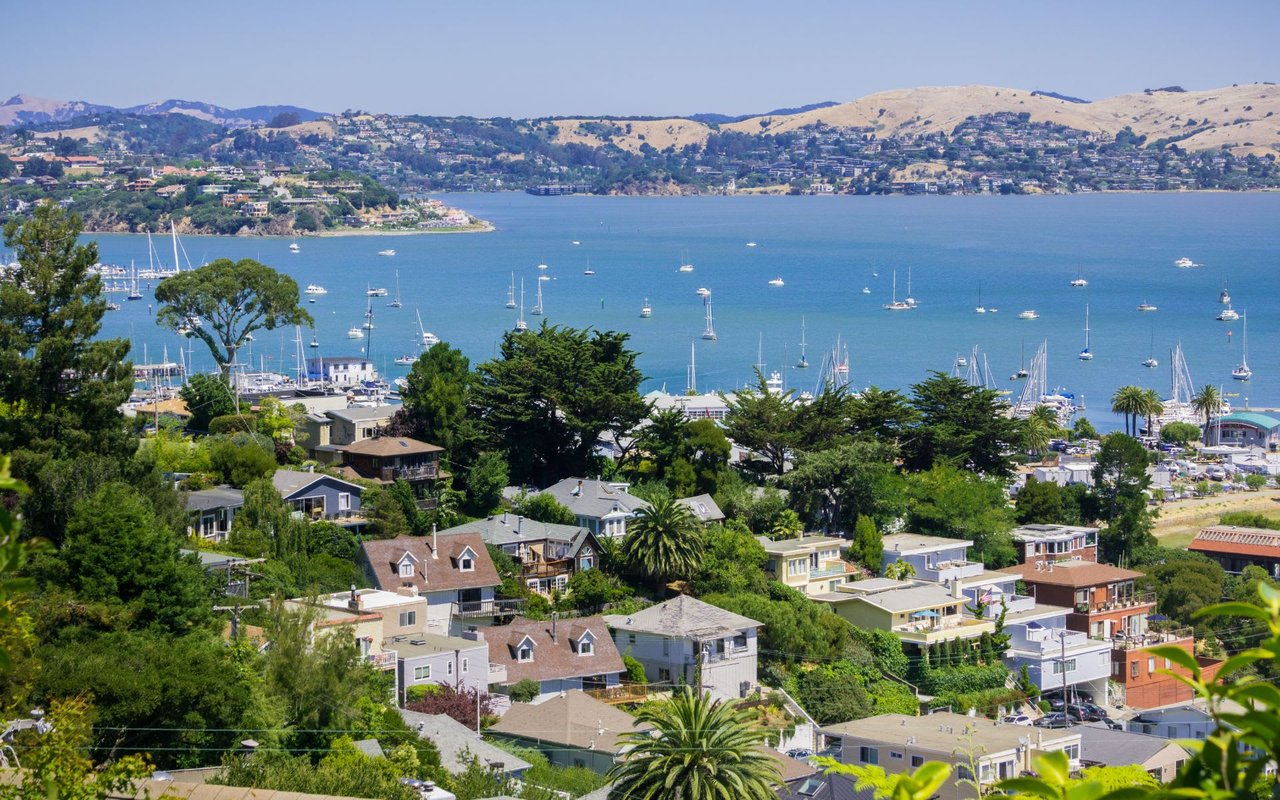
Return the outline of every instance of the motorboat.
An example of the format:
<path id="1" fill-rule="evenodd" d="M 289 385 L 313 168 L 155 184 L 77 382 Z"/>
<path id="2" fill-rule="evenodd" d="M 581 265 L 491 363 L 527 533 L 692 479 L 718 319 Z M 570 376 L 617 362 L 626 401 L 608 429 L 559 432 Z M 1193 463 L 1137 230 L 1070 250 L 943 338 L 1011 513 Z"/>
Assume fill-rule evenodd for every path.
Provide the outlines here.
<path id="1" fill-rule="evenodd" d="M 352 339 L 360 339 L 364 338 L 364 332 L 359 326 L 352 326 L 347 333 L 347 338 Z"/>
<path id="2" fill-rule="evenodd" d="M 319 344 L 318 340 L 314 335 L 308 345 L 312 348 L 318 348 Z"/>
<path id="3" fill-rule="evenodd" d="M 694 265 L 687 263 L 685 264 L 681 264 L 678 268 L 678 272 L 685 273 L 690 273 L 694 271 Z"/>
<path id="4" fill-rule="evenodd" d="M 327 289 L 321 285 L 315 284 L 308 284 L 304 292 L 309 295 L 322 295 L 327 294 Z"/>
<path id="5" fill-rule="evenodd" d="M 1234 311 L 1229 303 L 1227 307 L 1215 318 L 1219 321 L 1224 321 L 1229 322 L 1241 319 L 1239 313 Z"/>
<path id="6" fill-rule="evenodd" d="M 406 366 L 412 366 L 416 361 L 418 357 L 411 355 L 402 355 L 394 359 L 394 363 L 397 365 Z"/>
<path id="7" fill-rule="evenodd" d="M 754 241 L 748 241 L 746 244 L 747 247 L 756 247 L 757 243 Z"/>
<path id="8" fill-rule="evenodd" d="M 1033 309 L 1029 309 L 1023 311 L 1018 314 L 1018 319 L 1029 320 L 1034 320 L 1039 318 L 1039 314 Z"/>
<path id="9" fill-rule="evenodd" d="M 391 257 L 396 255 L 396 249 L 385 249 L 377 252 L 379 256 Z"/>
<path id="10" fill-rule="evenodd" d="M 862 290 L 860 291 L 864 294 L 871 294 L 871 291 L 869 287 L 864 286 Z"/>
<path id="11" fill-rule="evenodd" d="M 768 281 L 768 285 L 778 287 L 784 286 L 784 282 L 781 277 L 777 277 Z"/>
<path id="12" fill-rule="evenodd" d="M 296 253 L 300 252 L 300 245 L 295 242 L 289 245 L 288 248 L 291 253 Z"/>
<path id="13" fill-rule="evenodd" d="M 1175 267 L 1184 269 L 1189 268 L 1194 268 L 1200 266 L 1200 264 L 1198 264 L 1191 259 L 1186 257 L 1175 259 L 1174 263 Z"/>
<path id="14" fill-rule="evenodd" d="M 1137 310 L 1141 312 L 1152 312 L 1157 311 L 1157 306 L 1148 303 L 1145 301 L 1137 306 Z"/>
<path id="15" fill-rule="evenodd" d="M 696 294 L 704 299 L 709 297 L 711 293 L 709 289 L 705 287 L 701 287 L 696 290 Z"/>
<path id="16" fill-rule="evenodd" d="M 366 293 L 368 297 L 384 297 L 388 295 L 388 292 L 386 288 L 377 288 L 369 287 Z"/>
<path id="17" fill-rule="evenodd" d="M 640 312 L 640 318 L 650 318 L 652 314 L 652 309 L 647 298 L 646 297 Z"/>

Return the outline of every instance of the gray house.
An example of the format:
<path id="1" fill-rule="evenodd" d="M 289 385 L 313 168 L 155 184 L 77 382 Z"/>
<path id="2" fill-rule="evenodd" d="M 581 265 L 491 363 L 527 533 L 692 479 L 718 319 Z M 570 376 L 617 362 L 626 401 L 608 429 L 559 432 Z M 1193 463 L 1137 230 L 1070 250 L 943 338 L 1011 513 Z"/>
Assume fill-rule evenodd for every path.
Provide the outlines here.
<path id="1" fill-rule="evenodd" d="M 757 631 L 761 623 L 684 595 L 629 615 L 609 615 L 604 618 L 612 632 L 618 652 L 628 653 L 645 667 L 646 678 L 652 682 L 677 683 L 700 687 L 717 699 L 736 699 L 744 697 L 757 687 Z"/>
<path id="2" fill-rule="evenodd" d="M 1184 748 L 1169 739 L 1152 735 L 1112 729 L 1102 723 L 1091 723 L 1074 728 L 1081 736 L 1080 760 L 1082 766 L 1112 766 L 1137 765 L 1162 784 L 1170 782 L 1190 755 Z"/>
<path id="3" fill-rule="evenodd" d="M 490 735 L 510 740 L 522 746 L 535 748 L 543 752 L 553 765 L 586 767 L 602 775 L 608 772 L 620 757 L 624 746 L 620 738 L 626 732 L 651 729 L 648 725 L 637 725 L 635 717 L 576 690 L 570 690 L 538 704 L 515 703 L 497 724 L 487 730 Z"/>
<path id="4" fill-rule="evenodd" d="M 360 512 L 362 487 L 335 477 L 318 473 L 289 470 L 277 470 L 272 477 L 272 482 L 286 504 L 313 521 L 326 520 L 345 526 L 358 526 L 364 522 Z"/>
<path id="5" fill-rule="evenodd" d="M 457 637 L 431 633 L 416 633 L 394 636 L 381 642 L 383 651 L 395 652 L 397 661 L 397 696 L 404 699 L 407 688 L 417 685 L 443 685 L 485 692 L 488 688 L 490 671 L 488 643 L 478 636 Z"/>
<path id="6" fill-rule="evenodd" d="M 219 542 L 225 539 L 229 532 L 235 515 L 244 503 L 243 491 L 229 486 L 220 486 L 188 493 L 186 497 L 186 508 L 189 518 L 188 535 L 200 537 L 210 541 Z"/>
<path id="7" fill-rule="evenodd" d="M 549 595 L 553 589 L 563 591 L 570 577 L 576 572 L 598 567 L 601 549 L 596 537 L 585 527 L 541 522 L 516 515 L 504 513 L 439 531 L 441 537 L 472 532 L 479 533 L 486 545 L 495 546 L 512 557 L 521 566 L 521 577 L 527 588 L 544 595 Z"/>
<path id="8" fill-rule="evenodd" d="M 473 759 L 478 761 L 481 765 L 512 778 L 520 778 L 531 765 L 522 759 L 483 740 L 479 734 L 444 714 L 426 714 L 399 708 L 402 719 L 423 738 L 433 742 L 439 753 L 442 767 L 452 774 L 458 774 L 464 771 Z"/>
<path id="9" fill-rule="evenodd" d="M 629 494 L 629 484 L 586 479 L 566 478 L 546 489 L 541 493 L 549 495 L 574 513 L 579 526 L 587 528 L 598 537 L 619 538 L 625 536 L 627 522 L 635 517 L 639 511 L 648 508 L 648 502 Z"/>

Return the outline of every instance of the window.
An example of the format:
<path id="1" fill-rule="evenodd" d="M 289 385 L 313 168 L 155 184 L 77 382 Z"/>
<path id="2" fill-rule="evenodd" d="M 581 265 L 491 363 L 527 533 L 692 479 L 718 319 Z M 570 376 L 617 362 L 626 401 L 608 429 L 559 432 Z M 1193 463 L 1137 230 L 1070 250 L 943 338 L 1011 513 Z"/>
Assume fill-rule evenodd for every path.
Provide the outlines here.
<path id="1" fill-rule="evenodd" d="M 739 633 L 733 637 L 732 644 L 734 651 L 739 651 L 747 649 L 747 637 L 745 633 Z"/>
<path id="2" fill-rule="evenodd" d="M 338 502 L 338 511 L 349 511 L 351 507 L 351 495 L 348 493 L 339 493 L 337 502 Z"/>
<path id="3" fill-rule="evenodd" d="M 474 557 L 470 550 L 463 553 L 459 560 L 459 567 L 460 571 L 467 572 L 474 571 Z"/>
<path id="4" fill-rule="evenodd" d="M 423 666 L 416 666 L 414 669 L 414 681 L 430 680 L 431 676 L 431 665 L 425 665 Z"/>
<path id="5" fill-rule="evenodd" d="M 910 763 L 913 768 L 922 766 L 924 763 L 924 756 L 914 755 L 910 759 Z"/>
<path id="6" fill-rule="evenodd" d="M 1156 657 L 1149 657 L 1148 659 L 1147 670 L 1148 674 L 1153 674 L 1156 670 Z"/>
<path id="7" fill-rule="evenodd" d="M 593 557 L 589 556 L 585 556 L 580 559 L 580 569 L 585 570 L 592 569 L 594 562 Z"/>
<path id="8" fill-rule="evenodd" d="M 467 674 L 469 671 L 469 658 L 463 658 L 461 664 L 461 670 L 463 674 Z"/>
<path id="9" fill-rule="evenodd" d="M 1080 757 L 1080 749 L 1078 743 L 1065 747 L 1063 751 L 1071 761 L 1078 761 Z"/>
<path id="10" fill-rule="evenodd" d="M 399 614 L 399 625 L 401 628 L 416 625 L 416 611 L 401 611 Z"/>
<path id="11" fill-rule="evenodd" d="M 454 666 L 453 662 L 447 662 L 446 667 L 446 674 L 450 676 L 454 675 Z"/>
<path id="12" fill-rule="evenodd" d="M 1148 774 L 1158 782 L 1163 782 L 1163 772 L 1161 768 L 1156 768 L 1147 770 Z"/>
<path id="13" fill-rule="evenodd" d="M 400 562 L 398 572 L 399 577 L 413 577 L 414 573 L 414 567 L 412 562 L 408 560 Z"/>
<path id="14" fill-rule="evenodd" d="M 903 759 L 903 753 L 894 751 L 890 751 L 889 756 L 891 760 L 899 760 Z"/>
<path id="15" fill-rule="evenodd" d="M 878 764 L 878 748 L 863 746 L 859 746 L 859 761 L 863 763 L 873 765 Z"/>
<path id="16" fill-rule="evenodd" d="M 669 668 L 658 668 L 658 680 L 662 683 L 667 683 L 671 682 L 671 673 Z"/>
<path id="17" fill-rule="evenodd" d="M 636 643 L 636 633 L 629 633 L 627 637 L 628 645 L 634 646 Z"/>
<path id="18" fill-rule="evenodd" d="M 533 660 L 533 650 L 531 646 L 527 645 L 522 645 L 517 652 L 517 662 L 529 662 Z"/>
<path id="19" fill-rule="evenodd" d="M 1076 668 L 1076 659 L 1068 659 L 1064 661 L 1060 660 L 1054 660 L 1052 674 L 1061 674 L 1064 672 L 1073 672 Z"/>
<path id="20" fill-rule="evenodd" d="M 585 638 L 579 642 L 578 649 L 578 654 L 584 656 L 593 654 L 593 641 L 589 638 Z"/>
<path id="21" fill-rule="evenodd" d="M 1139 669 L 1140 669 L 1138 661 L 1134 661 L 1130 663 L 1130 676 L 1134 678 L 1139 677 Z"/>
<path id="22" fill-rule="evenodd" d="M 957 765 L 957 778 L 960 780 L 967 780 L 972 781 L 974 777 L 972 772 L 967 765 Z"/>

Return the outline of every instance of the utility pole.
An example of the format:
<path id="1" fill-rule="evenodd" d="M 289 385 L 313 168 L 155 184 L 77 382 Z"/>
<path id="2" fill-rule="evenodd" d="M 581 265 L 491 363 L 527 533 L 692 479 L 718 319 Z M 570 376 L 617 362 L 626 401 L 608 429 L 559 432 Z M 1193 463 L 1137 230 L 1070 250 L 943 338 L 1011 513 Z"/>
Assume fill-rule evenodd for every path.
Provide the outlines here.
<path id="1" fill-rule="evenodd" d="M 1067 688 L 1066 649 L 1065 642 L 1067 631 L 1063 630 L 1059 632 L 1059 637 L 1061 645 L 1061 651 L 1060 666 L 1062 677 L 1062 688 L 1064 707 L 1065 712 L 1065 705 L 1068 701 Z"/>

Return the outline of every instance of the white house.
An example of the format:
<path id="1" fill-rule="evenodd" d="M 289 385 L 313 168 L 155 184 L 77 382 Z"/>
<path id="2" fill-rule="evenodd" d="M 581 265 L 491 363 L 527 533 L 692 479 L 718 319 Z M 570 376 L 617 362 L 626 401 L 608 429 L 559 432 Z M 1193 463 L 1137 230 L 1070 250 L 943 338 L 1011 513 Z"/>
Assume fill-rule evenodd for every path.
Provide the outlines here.
<path id="1" fill-rule="evenodd" d="M 647 680 L 664 683 L 674 682 L 699 687 L 718 699 L 737 699 L 745 696 L 757 688 L 758 632 L 760 622 L 730 612 L 688 596 L 682 595 L 630 615 L 609 615 L 604 618 L 613 633 L 614 643 L 620 652 L 627 653 L 644 665 Z"/>

